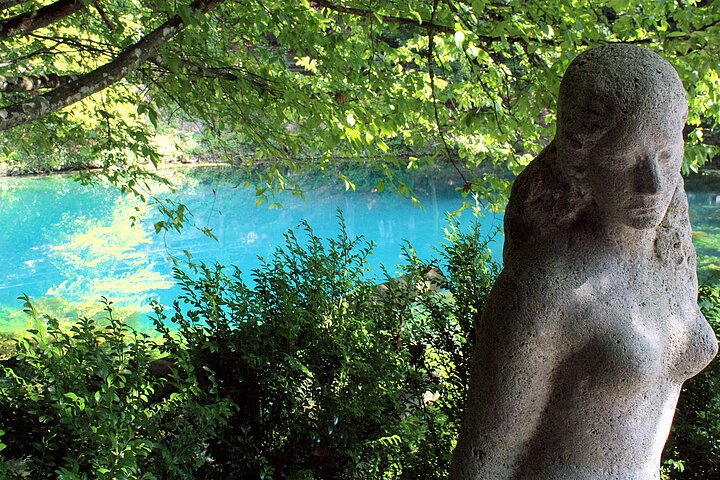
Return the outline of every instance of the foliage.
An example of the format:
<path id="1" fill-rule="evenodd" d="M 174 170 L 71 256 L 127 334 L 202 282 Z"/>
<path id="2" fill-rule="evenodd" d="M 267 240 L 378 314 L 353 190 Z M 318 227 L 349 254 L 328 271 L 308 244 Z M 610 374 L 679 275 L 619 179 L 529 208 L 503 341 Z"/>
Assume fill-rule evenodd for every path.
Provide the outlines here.
<path id="1" fill-rule="evenodd" d="M 446 232 L 447 241 L 440 251 L 445 274 L 442 284 L 447 294 L 432 294 L 432 290 L 426 290 L 416 298 L 417 302 L 411 312 L 415 319 L 409 326 L 407 347 L 411 355 L 411 363 L 424 380 L 426 407 L 419 411 L 406 434 L 411 438 L 419 432 L 424 436 L 415 440 L 415 445 L 407 441 L 389 455 L 390 462 L 383 478 L 434 479 L 446 477 L 464 412 L 476 327 L 488 296 L 501 267 L 493 261 L 487 246 L 491 239 L 483 238 L 477 226 L 463 232 L 455 222 L 451 222 Z M 407 274 L 419 284 L 424 286 L 422 272 L 427 272 L 409 245 L 405 253 L 409 262 L 406 268 Z M 389 472 L 397 475 L 388 477 Z"/>
<path id="2" fill-rule="evenodd" d="M 720 359 L 716 358 L 704 371 L 684 384 L 680 397 L 671 434 L 665 448 L 666 464 L 664 473 L 671 479 L 686 480 L 701 480 L 720 477 Z M 714 282 L 709 281 L 700 287 L 699 304 L 703 313 L 717 334 L 720 335 L 720 282 L 716 277 Z"/>
<path id="3" fill-rule="evenodd" d="M 223 266 L 195 265 L 189 273 L 175 271 L 185 293 L 171 316 L 184 343 L 164 343 L 171 355 L 188 355 L 197 364 L 214 370 L 218 394 L 239 406 L 223 431 L 208 447 L 216 462 L 203 468 L 203 478 L 437 478 L 446 473 L 462 410 L 469 355 L 468 331 L 496 272 L 484 243 L 478 241 L 478 229 L 467 235 L 453 228 L 445 257 L 448 267 L 447 295 L 431 295 L 432 289 L 417 289 L 427 268 L 407 248 L 407 273 L 400 281 L 389 280 L 379 288 L 368 275 L 366 260 L 372 245 L 348 238 L 343 226 L 338 237 L 324 242 L 305 224 L 303 240 L 288 232 L 284 246 L 253 272 L 254 286 L 246 285 L 238 269 L 228 273 Z M 170 340 L 174 333 L 162 326 L 167 314 L 157 305 L 158 325 Z"/>
<path id="4" fill-rule="evenodd" d="M 0 367 L 0 458 L 3 478 L 43 477 L 88 478 L 437 478 L 446 474 L 462 413 L 474 320 L 480 312 L 497 270 L 477 226 L 464 233 L 453 223 L 442 253 L 446 277 L 427 277 L 428 269 L 407 246 L 405 276 L 377 285 L 365 262 L 373 246 L 348 237 L 343 224 L 337 238 L 322 241 L 305 225 L 303 239 L 289 231 L 285 245 L 253 272 L 253 286 L 246 285 L 237 269 L 228 275 L 224 266 L 191 265 L 188 274 L 176 269 L 176 277 L 186 293 L 175 307 L 172 319 L 180 329 L 169 330 L 162 306 L 156 305 L 158 328 L 166 337 L 160 346 L 116 319 L 107 301 L 105 324 L 83 318 L 66 333 L 55 318 L 41 317 L 26 298 L 26 310 L 37 327 L 29 338 L 17 341 L 14 355 Z M 172 356 L 176 369 L 161 377 L 151 374 L 158 347 Z"/>
<path id="5" fill-rule="evenodd" d="M 463 174 L 467 188 L 486 197 L 505 193 L 508 182 L 503 173 L 518 173 L 553 133 L 555 97 L 561 75 L 572 58 L 585 48 L 611 42 L 639 43 L 664 55 L 674 64 L 689 91 L 690 109 L 685 170 L 697 168 L 711 153 L 707 133 L 720 123 L 717 55 L 720 31 L 720 2 L 614 0 L 601 7 L 589 2 L 480 0 L 426 0 L 369 2 L 356 0 L 302 0 L 150 2 L 109 0 L 99 9 L 87 6 L 42 28 L 0 37 L 0 75 L 14 85 L 19 75 L 37 81 L 43 75 L 57 75 L 66 87 L 71 81 L 88 83 L 88 76 L 110 62 L 128 58 L 126 47 L 147 37 L 151 30 L 175 18 L 188 26 L 148 52 L 147 60 L 106 89 L 71 106 L 3 133 L 3 157 L 18 162 L 51 156 L 80 163 L 97 160 L 111 179 L 133 190 L 142 174 L 136 162 L 160 160 L 151 138 L 164 119 L 191 123 L 193 130 L 204 130 L 212 148 L 222 149 L 223 142 L 245 146 L 248 164 L 270 159 L 295 170 L 311 163 L 323 170 L 337 157 L 362 155 L 389 172 L 390 182 L 397 167 L 394 153 L 407 153 L 402 165 L 412 168 L 421 162 L 448 161 L 459 167 L 494 166 L 500 174 Z M 8 112 L 11 106 L 58 96 L 46 80 L 21 91 L 0 90 L 0 101 Z M 37 2 L 23 2 L 6 10 L 5 19 L 39 8 Z M 268 177 L 283 185 L 281 168 Z M 218 6 L 205 16 L 201 11 Z"/>
<path id="6" fill-rule="evenodd" d="M 155 479 L 170 475 L 174 478 L 191 478 L 191 471 L 209 460 L 205 449 L 207 440 L 231 413 L 229 403 L 202 392 L 197 387 L 197 373 L 191 369 L 169 372 L 167 378 L 152 376 L 151 360 L 156 353 L 156 345 L 144 335 L 135 332 L 114 317 L 111 304 L 104 300 L 106 315 L 104 327 L 90 319 L 81 319 L 67 332 L 60 329 L 57 320 L 49 316 L 41 317 L 26 297 L 26 310 L 36 326 L 29 338 L 17 341 L 14 357 L 0 368 L 0 417 L 2 478 L 20 478 L 109 479 L 122 478 Z"/>

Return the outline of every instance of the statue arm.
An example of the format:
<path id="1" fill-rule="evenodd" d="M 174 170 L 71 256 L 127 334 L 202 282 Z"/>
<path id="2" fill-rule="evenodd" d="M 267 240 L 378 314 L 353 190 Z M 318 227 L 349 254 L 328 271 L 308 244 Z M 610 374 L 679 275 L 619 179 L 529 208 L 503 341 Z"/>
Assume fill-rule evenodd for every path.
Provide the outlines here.
<path id="1" fill-rule="evenodd" d="M 509 282 L 501 276 L 492 291 L 478 330 L 466 415 L 454 460 L 454 466 L 450 478 L 459 480 L 482 479 L 486 480 L 514 478 L 513 474 L 522 466 L 530 445 L 540 429 L 554 384 L 553 374 L 566 350 L 561 341 L 561 319 L 547 307 L 555 302 L 541 286 L 532 287 Z"/>

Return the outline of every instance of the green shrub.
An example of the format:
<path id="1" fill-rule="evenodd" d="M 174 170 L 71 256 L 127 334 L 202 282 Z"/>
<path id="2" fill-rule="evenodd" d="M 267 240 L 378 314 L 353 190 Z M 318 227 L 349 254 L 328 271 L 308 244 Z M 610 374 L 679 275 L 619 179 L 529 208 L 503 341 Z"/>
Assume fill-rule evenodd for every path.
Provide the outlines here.
<path id="1" fill-rule="evenodd" d="M 105 302 L 106 326 L 85 318 L 64 333 L 53 318 L 41 317 L 26 298 L 26 308 L 38 327 L 28 339 L 17 342 L 15 354 L 0 371 L 0 478 L 129 479 L 344 479 L 437 479 L 446 475 L 462 415 L 475 320 L 479 316 L 497 271 L 477 226 L 464 234 L 453 224 L 440 254 L 445 277 L 428 277 L 439 269 L 421 261 L 408 245 L 403 275 L 398 281 L 386 274 L 380 287 L 367 266 L 372 244 L 349 238 L 341 221 L 340 235 L 330 240 L 319 239 L 306 224 L 302 238 L 289 231 L 284 245 L 252 273 L 253 285 L 245 284 L 239 270 L 201 264 L 174 273 L 184 292 L 169 318 L 161 305 L 155 305 L 157 327 L 164 339 L 161 346 L 114 318 L 110 303 Z M 176 367 L 166 379 L 151 375 L 153 357 L 169 353 Z"/>
<path id="2" fill-rule="evenodd" d="M 215 373 L 216 383 L 204 382 L 201 387 L 233 401 L 238 408 L 222 432 L 210 442 L 209 453 L 217 461 L 202 468 L 200 478 L 241 479 L 441 478 L 447 470 L 461 416 L 470 347 L 467 338 L 497 269 L 493 267 L 485 244 L 480 242 L 477 228 L 467 235 L 454 228 L 445 251 L 448 293 L 438 294 L 418 288 L 427 269 L 408 247 L 403 281 L 389 281 L 380 289 L 369 275 L 367 261 L 372 245 L 348 237 L 342 224 L 339 237 L 323 241 L 305 224 L 302 242 L 292 231 L 285 236 L 285 244 L 251 274 L 255 285 L 244 283 L 240 270 L 199 264 L 186 273 L 178 270 L 175 276 L 185 292 L 171 314 L 183 342 L 171 342 L 174 333 L 164 326 L 168 315 L 156 305 L 158 327 L 165 331 L 167 352 L 174 356 L 188 354 L 196 369 L 207 368 Z"/>
<path id="3" fill-rule="evenodd" d="M 228 401 L 219 401 L 196 388 L 195 372 L 186 368 L 180 376 L 176 371 L 163 379 L 151 375 L 150 366 L 157 347 L 146 335 L 135 332 L 114 317 L 110 303 L 105 300 L 106 324 L 101 326 L 91 319 L 82 319 L 67 332 L 61 331 L 57 320 L 48 316 L 41 317 L 26 297 L 26 310 L 36 326 L 27 339 L 17 341 L 14 357 L 0 368 L 0 428 L 4 449 L 1 453 L 1 478 L 129 479 L 192 478 L 192 472 L 208 460 L 206 450 L 207 440 L 231 413 Z"/>

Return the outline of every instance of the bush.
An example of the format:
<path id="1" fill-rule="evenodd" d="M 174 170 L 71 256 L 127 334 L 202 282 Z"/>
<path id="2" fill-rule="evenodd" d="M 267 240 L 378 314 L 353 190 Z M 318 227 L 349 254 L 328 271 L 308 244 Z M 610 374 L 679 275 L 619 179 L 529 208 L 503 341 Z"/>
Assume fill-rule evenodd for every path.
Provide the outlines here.
<path id="1" fill-rule="evenodd" d="M 27 311 L 38 326 L 27 340 L 18 341 L 14 356 L 0 372 L 0 439 L 5 442 L 0 478 L 104 478 L 285 479 L 434 479 L 446 476 L 461 419 L 466 389 L 474 326 L 498 270 L 476 228 L 464 233 L 452 225 L 440 255 L 445 272 L 419 260 L 410 246 L 406 246 L 404 276 L 377 284 L 367 266 L 373 245 L 347 236 L 342 220 L 339 236 L 323 241 L 304 223 L 302 239 L 289 231 L 284 245 L 252 273 L 253 285 L 246 284 L 238 268 L 199 264 L 174 274 L 184 293 L 174 307 L 170 319 L 162 306 L 155 305 L 155 321 L 164 341 L 159 345 L 114 318 L 110 303 L 105 301 L 106 326 L 85 318 L 64 333 L 53 318 L 40 316 L 26 298 Z M 176 366 L 166 379 L 151 374 L 154 357 L 169 354 Z"/>
<path id="2" fill-rule="evenodd" d="M 328 479 L 357 478 L 439 478 L 446 475 L 462 411 L 470 346 L 467 339 L 497 270 L 476 228 L 466 235 L 453 228 L 445 252 L 448 294 L 434 295 L 423 275 L 428 270 L 407 247 L 405 274 L 401 281 L 388 280 L 380 289 L 368 275 L 367 258 L 373 247 L 359 239 L 349 239 L 342 224 L 339 237 L 324 242 L 305 224 L 303 242 L 292 231 L 285 236 L 285 245 L 253 272 L 254 287 L 245 283 L 238 268 L 230 271 L 219 265 L 196 265 L 187 273 L 177 270 L 176 277 L 185 292 L 171 314 L 183 343 L 171 342 L 174 332 L 164 326 L 168 315 L 156 305 L 158 327 L 165 332 L 167 353 L 174 356 L 187 354 L 197 369 L 207 367 L 215 373 L 216 385 L 205 381 L 201 387 L 231 400 L 238 408 L 222 432 L 211 441 L 208 451 L 216 461 L 201 468 L 201 478 Z"/>
<path id="3" fill-rule="evenodd" d="M 151 361 L 156 353 L 156 344 L 114 318 L 110 303 L 105 300 L 106 326 L 89 319 L 82 319 L 67 332 L 61 331 L 57 320 L 49 316 L 41 317 L 26 297 L 26 310 L 36 326 L 27 339 L 17 341 L 15 354 L 0 370 L 0 431 L 2 439 L 0 478 L 120 479 L 192 478 L 192 471 L 209 460 L 205 449 L 208 439 L 230 414 L 230 403 L 198 390 L 194 371 L 185 368 L 182 377 L 174 371 L 166 378 L 157 378 L 151 374 Z"/>

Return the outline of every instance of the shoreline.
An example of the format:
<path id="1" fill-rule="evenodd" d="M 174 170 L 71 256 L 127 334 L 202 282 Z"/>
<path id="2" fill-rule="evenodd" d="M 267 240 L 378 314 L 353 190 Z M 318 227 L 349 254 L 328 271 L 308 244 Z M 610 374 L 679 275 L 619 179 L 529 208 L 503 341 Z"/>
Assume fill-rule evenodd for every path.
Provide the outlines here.
<path id="1" fill-rule="evenodd" d="M 220 167 L 251 168 L 265 167 L 272 165 L 272 161 L 266 160 L 250 164 L 243 164 L 222 160 L 213 160 L 201 157 L 196 157 L 192 159 L 163 161 L 156 168 L 150 163 L 141 165 L 151 171 L 160 172 L 164 170 L 171 170 L 176 168 L 199 167 Z M 54 175 L 67 175 L 84 172 L 97 172 L 102 170 L 101 166 L 94 165 L 82 166 L 75 164 L 68 165 L 57 169 L 41 169 L 25 171 L 14 169 L 6 164 L 0 163 L 0 178 L 20 178 L 38 176 L 38 177 Z M 720 177 L 720 165 L 712 161 L 700 167 L 698 171 L 682 177 L 686 179 L 701 176 Z M 337 165 L 343 162 L 353 162 L 366 160 L 361 157 L 356 158 L 341 157 L 335 160 Z M 315 157 L 305 159 L 296 159 L 298 163 L 302 162 L 309 166 L 316 161 Z M 472 174 L 472 169 L 465 168 L 466 173 Z M 398 159 L 407 155 L 399 154 Z M 480 166 L 479 171 L 485 171 Z M 449 164 L 447 168 L 453 168 Z M 440 166 L 436 164 L 434 168 Z"/>

